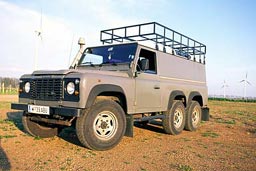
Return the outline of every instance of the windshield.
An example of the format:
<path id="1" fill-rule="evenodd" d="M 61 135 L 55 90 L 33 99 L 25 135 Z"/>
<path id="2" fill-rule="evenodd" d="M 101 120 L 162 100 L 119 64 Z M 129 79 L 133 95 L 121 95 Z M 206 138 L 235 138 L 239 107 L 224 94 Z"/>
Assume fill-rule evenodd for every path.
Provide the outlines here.
<path id="1" fill-rule="evenodd" d="M 136 43 L 133 44 L 111 45 L 108 46 L 96 47 L 86 49 L 79 63 L 79 65 L 93 65 L 112 64 L 125 63 L 129 63 L 134 59 L 136 51 L 137 45 Z"/>

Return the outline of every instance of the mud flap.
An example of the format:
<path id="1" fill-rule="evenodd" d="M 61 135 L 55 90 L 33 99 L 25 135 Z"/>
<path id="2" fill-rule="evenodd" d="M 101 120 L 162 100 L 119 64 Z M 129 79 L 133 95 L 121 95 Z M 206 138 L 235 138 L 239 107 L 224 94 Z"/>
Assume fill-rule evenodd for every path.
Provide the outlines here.
<path id="1" fill-rule="evenodd" d="M 202 121 L 209 121 L 210 116 L 209 112 L 209 108 L 207 107 L 203 107 L 202 110 Z"/>
<path id="2" fill-rule="evenodd" d="M 130 115 L 126 114 L 126 127 L 125 136 L 129 137 L 133 137 L 133 126 L 134 122 L 133 115 Z"/>

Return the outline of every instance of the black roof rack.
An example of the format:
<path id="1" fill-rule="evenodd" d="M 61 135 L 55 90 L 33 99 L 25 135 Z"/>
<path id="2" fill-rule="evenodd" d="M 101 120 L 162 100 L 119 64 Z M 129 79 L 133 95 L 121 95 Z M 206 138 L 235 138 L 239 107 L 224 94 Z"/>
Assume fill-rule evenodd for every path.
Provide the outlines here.
<path id="1" fill-rule="evenodd" d="M 166 51 L 166 47 L 170 47 L 175 50 L 191 55 L 193 55 L 195 60 L 195 56 L 199 56 L 201 62 L 201 56 L 203 56 L 205 60 L 206 49 L 206 45 L 203 44 L 191 38 L 160 24 L 156 22 L 152 22 L 148 23 L 140 24 L 128 26 L 116 28 L 111 29 L 103 30 L 101 32 L 100 38 L 103 44 L 108 43 L 110 44 L 118 42 L 131 41 L 151 41 L 155 43 L 157 50 L 160 43 L 163 47 L 163 51 L 165 52 Z"/>

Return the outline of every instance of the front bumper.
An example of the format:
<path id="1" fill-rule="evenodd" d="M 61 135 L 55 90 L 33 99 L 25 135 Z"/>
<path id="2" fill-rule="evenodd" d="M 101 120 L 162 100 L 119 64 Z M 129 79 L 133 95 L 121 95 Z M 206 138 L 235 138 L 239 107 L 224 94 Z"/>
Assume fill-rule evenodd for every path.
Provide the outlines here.
<path id="1" fill-rule="evenodd" d="M 54 115 L 67 116 L 79 117 L 80 115 L 81 109 L 74 108 L 62 107 L 51 107 L 50 105 L 50 115 Z M 28 112 L 28 104 L 14 103 L 11 104 L 11 109 L 20 110 L 24 110 L 22 111 Z"/>

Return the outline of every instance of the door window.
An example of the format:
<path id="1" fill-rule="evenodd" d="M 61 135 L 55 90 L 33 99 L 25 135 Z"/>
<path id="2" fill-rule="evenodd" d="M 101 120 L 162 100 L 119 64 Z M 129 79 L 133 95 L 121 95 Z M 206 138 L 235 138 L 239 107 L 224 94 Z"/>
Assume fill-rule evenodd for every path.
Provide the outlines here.
<path id="1" fill-rule="evenodd" d="M 139 56 L 138 62 L 137 65 L 137 71 L 139 71 L 147 73 L 155 74 L 157 73 L 156 60 L 156 56 L 155 52 L 149 51 L 150 50 L 141 49 Z M 149 63 L 149 67 L 148 70 L 142 71 L 142 61 L 145 59 L 147 59 Z"/>

